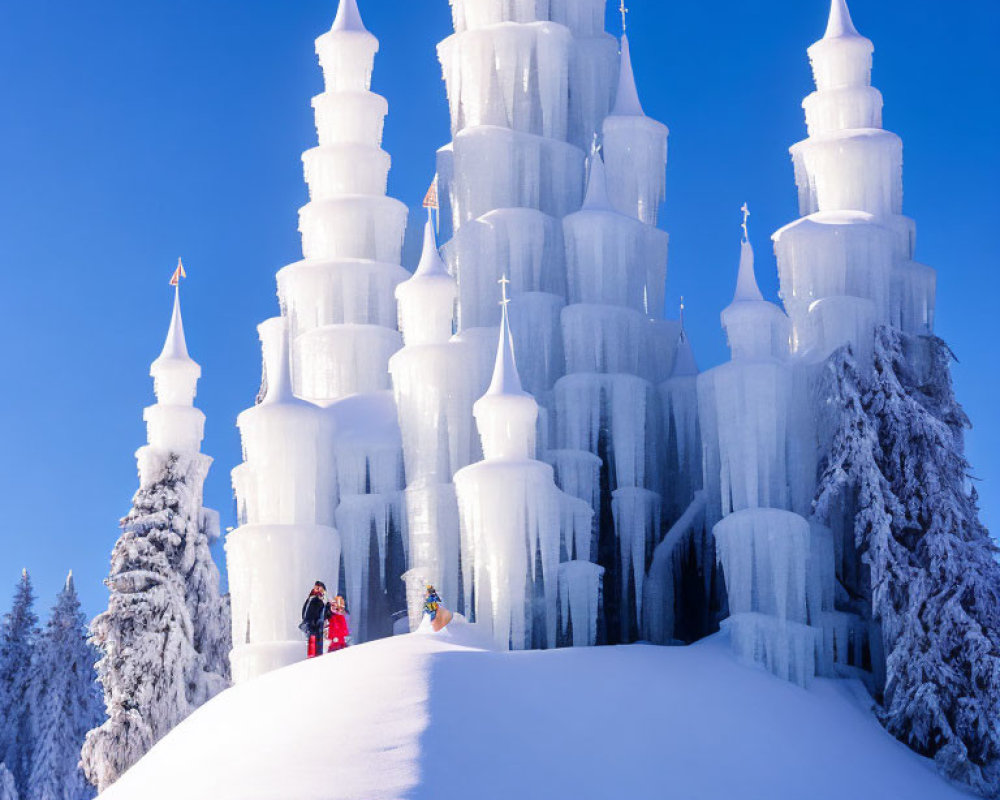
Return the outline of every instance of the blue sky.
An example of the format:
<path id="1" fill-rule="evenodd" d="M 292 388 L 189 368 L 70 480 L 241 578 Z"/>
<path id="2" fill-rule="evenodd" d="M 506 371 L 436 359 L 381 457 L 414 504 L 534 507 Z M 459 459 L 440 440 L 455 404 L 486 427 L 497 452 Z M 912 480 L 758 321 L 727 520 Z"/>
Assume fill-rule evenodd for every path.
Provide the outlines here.
<path id="1" fill-rule="evenodd" d="M 148 366 L 162 345 L 170 309 L 169 275 L 180 254 L 188 267 L 184 304 L 189 347 L 203 368 L 198 404 L 208 415 L 205 451 L 216 458 L 205 496 L 230 525 L 234 516 L 228 473 L 241 457 L 234 418 L 255 397 L 260 371 L 255 325 L 276 312 L 274 272 L 299 257 L 296 210 L 306 199 L 299 156 L 316 142 L 309 101 L 322 85 L 311 42 L 332 23 L 336 0 L 7 0 L 0 7 L 0 224 L 5 385 L 0 392 L 0 610 L 23 565 L 32 572 L 46 609 L 71 567 L 88 612 L 102 609 L 108 557 L 137 482 L 133 453 L 145 440 L 140 411 L 153 400 Z M 738 255 L 740 204 L 749 201 L 761 288 L 773 299 L 777 284 L 769 234 L 798 215 L 788 147 L 805 135 L 800 103 L 811 87 L 805 48 L 825 29 L 826 0 L 631 1 L 630 32 L 639 88 L 646 112 L 671 126 L 668 196 L 662 224 L 672 234 L 667 303 L 685 294 L 689 327 L 702 368 L 721 362 L 727 353 L 717 314 L 731 297 Z M 968 441 L 989 525 L 1000 529 L 1000 420 L 995 410 L 1000 378 L 995 362 L 1000 263 L 997 62 L 991 54 L 1000 35 L 1000 7 L 992 0 L 945 4 L 928 0 L 851 0 L 855 23 L 876 45 L 874 82 L 886 96 L 885 126 L 904 137 L 906 212 L 918 222 L 918 258 L 939 270 L 938 330 L 962 360 L 954 369 L 958 392 L 976 426 Z M 394 159 L 389 191 L 412 206 L 418 204 L 433 173 L 433 152 L 448 140 L 448 118 L 434 44 L 451 31 L 447 0 L 360 0 L 367 25 L 382 41 L 373 87 L 391 102 L 384 145 Z M 618 31 L 617 15 L 609 11 L 609 30 Z"/>

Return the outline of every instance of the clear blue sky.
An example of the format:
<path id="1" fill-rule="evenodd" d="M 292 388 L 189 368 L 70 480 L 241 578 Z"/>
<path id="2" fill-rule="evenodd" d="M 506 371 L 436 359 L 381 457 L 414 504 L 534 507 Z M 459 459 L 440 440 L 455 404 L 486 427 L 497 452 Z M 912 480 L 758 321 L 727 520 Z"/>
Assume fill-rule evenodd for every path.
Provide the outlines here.
<path id="1" fill-rule="evenodd" d="M 260 374 L 255 324 L 276 312 L 274 272 L 299 256 L 296 210 L 305 200 L 299 154 L 316 142 L 309 101 L 322 87 L 312 43 L 333 22 L 336 0 L 8 0 L 0 6 L 0 248 L 4 279 L 0 325 L 5 366 L 0 401 L 0 610 L 5 608 L 22 565 L 33 573 L 46 610 L 70 567 L 89 613 L 103 608 L 108 557 L 137 482 L 133 451 L 145 441 L 140 411 L 153 400 L 148 366 L 161 347 L 169 316 L 168 276 L 182 254 L 190 276 L 184 287 L 188 346 L 203 368 L 198 404 L 208 415 L 205 451 L 216 458 L 207 486 L 207 503 L 222 511 L 224 526 L 234 519 L 228 472 L 241 457 L 234 418 L 253 400 Z M 798 215 L 788 147 L 805 135 L 800 102 L 812 87 L 805 50 L 824 30 L 828 0 L 631 0 L 631 41 L 641 97 L 648 113 L 671 126 L 668 196 L 662 225 L 672 234 L 667 302 L 687 297 L 689 327 L 702 368 L 719 363 L 727 355 L 717 315 L 731 297 L 738 253 L 739 206 L 749 201 L 762 289 L 774 298 L 777 284 L 769 234 Z M 993 0 L 850 0 L 856 25 L 876 43 L 875 82 L 886 97 L 885 125 L 905 140 L 905 211 L 918 222 L 918 258 L 939 270 L 938 329 L 962 360 L 954 370 L 959 394 L 976 425 L 968 441 L 988 523 L 1000 529 L 1000 371 L 996 367 L 996 301 L 1000 294 L 1000 225 L 996 41 L 1000 38 L 1000 6 Z M 391 102 L 384 145 L 394 158 L 389 191 L 412 206 L 418 204 L 433 172 L 433 151 L 448 140 L 448 119 L 434 45 L 451 30 L 447 0 L 360 0 L 365 21 L 382 42 L 373 87 Z M 617 16 L 609 12 L 609 30 L 617 31 Z"/>

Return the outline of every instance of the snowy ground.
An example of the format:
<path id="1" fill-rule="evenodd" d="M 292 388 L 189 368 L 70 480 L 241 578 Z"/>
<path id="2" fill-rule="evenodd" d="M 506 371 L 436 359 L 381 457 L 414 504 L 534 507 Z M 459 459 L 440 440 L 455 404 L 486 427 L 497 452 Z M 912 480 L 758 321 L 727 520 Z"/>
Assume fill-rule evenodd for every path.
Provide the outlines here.
<path id="1" fill-rule="evenodd" d="M 687 648 L 637 646 L 514 653 L 489 652 L 475 626 L 455 624 L 441 634 L 415 634 L 372 643 L 275 672 L 225 692 L 179 726 L 101 798 L 107 800 L 384 800 L 399 798 L 430 800 L 653 800 L 943 800 L 969 797 L 938 778 L 931 766 L 884 733 L 868 711 L 865 693 L 858 683 L 819 680 L 808 692 L 735 662 L 721 636 Z"/>

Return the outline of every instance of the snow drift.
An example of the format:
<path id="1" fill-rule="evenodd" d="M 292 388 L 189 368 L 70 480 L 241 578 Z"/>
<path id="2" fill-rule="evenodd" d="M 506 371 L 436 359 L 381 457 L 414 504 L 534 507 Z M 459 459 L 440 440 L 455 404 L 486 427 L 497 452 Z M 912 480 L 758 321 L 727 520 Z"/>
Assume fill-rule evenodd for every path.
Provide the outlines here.
<path id="1" fill-rule="evenodd" d="M 807 691 L 735 661 L 721 635 L 684 649 L 643 645 L 520 652 L 494 652 L 478 627 L 457 621 L 439 634 L 420 632 L 367 644 L 273 672 L 224 692 L 192 715 L 101 796 L 101 800 L 339 800 L 543 798 L 730 800 L 883 800 L 893 798 L 946 800 L 968 796 L 944 783 L 929 764 L 884 732 L 868 709 L 869 699 L 858 682 L 818 680 Z"/>

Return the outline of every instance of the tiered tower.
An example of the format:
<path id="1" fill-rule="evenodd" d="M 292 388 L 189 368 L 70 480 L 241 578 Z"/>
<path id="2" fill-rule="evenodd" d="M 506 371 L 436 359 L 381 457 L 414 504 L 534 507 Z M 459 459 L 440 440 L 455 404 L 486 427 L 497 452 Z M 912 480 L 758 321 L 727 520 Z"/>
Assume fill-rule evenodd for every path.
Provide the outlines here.
<path id="1" fill-rule="evenodd" d="M 563 641 L 586 645 L 596 642 L 602 568 L 586 559 L 572 560 L 581 539 L 589 546 L 592 515 L 563 517 L 569 498 L 555 486 L 552 466 L 535 459 L 539 407 L 534 397 L 523 390 L 515 359 L 505 294 L 495 364 L 489 389 L 475 404 L 474 413 L 485 459 L 460 470 L 455 477 L 461 524 L 463 571 L 467 584 L 475 587 L 474 598 L 465 598 L 478 621 L 489 628 L 500 648 L 555 647 L 563 630 Z"/>
<path id="2" fill-rule="evenodd" d="M 468 346 L 479 368 L 470 372 L 485 390 L 501 315 L 490 288 L 503 276 L 509 276 L 512 292 L 509 312 L 520 362 L 520 378 L 539 406 L 538 455 L 553 465 L 558 486 L 573 499 L 565 513 L 581 519 L 594 508 L 598 522 L 590 538 L 568 556 L 595 561 L 608 570 L 603 616 L 609 641 L 627 641 L 638 635 L 642 581 L 653 547 L 661 534 L 663 428 L 654 386 L 669 377 L 679 327 L 662 321 L 667 235 L 654 227 L 663 193 L 667 128 L 643 115 L 634 83 L 627 39 L 619 57 L 615 40 L 603 30 L 605 1 L 512 3 L 501 0 L 453 0 L 454 34 L 438 46 L 451 110 L 453 141 L 438 152 L 438 175 L 444 231 L 452 236 L 442 251 L 459 288 L 455 342 Z M 408 493 L 409 523 L 441 516 L 438 496 L 412 504 Z M 603 130 L 606 151 L 616 164 L 606 172 L 600 155 L 592 156 L 588 180 L 585 156 Z M 448 434 L 452 440 L 466 441 L 469 418 Z M 471 598 L 472 586 L 463 585 L 463 598 Z"/>
<path id="3" fill-rule="evenodd" d="M 240 680 L 304 657 L 305 651 L 295 627 L 302 600 L 314 580 L 322 578 L 333 591 L 341 574 L 358 641 L 392 633 L 391 612 L 403 604 L 399 577 L 405 569 L 402 450 L 387 365 L 402 343 L 397 327 L 395 287 L 410 276 L 399 264 L 407 211 L 402 203 L 385 195 L 391 158 L 380 148 L 387 101 L 369 90 L 378 40 L 364 28 L 355 0 L 341 0 L 332 29 L 315 41 L 325 80 L 325 91 L 313 100 L 320 145 L 302 155 L 311 201 L 299 211 L 304 259 L 281 269 L 277 278 L 282 316 L 261 326 L 265 368 L 264 402 L 240 416 L 245 458 L 233 475 L 241 527 L 228 538 L 234 613 L 234 668 Z"/>
<path id="4" fill-rule="evenodd" d="M 862 359 L 870 352 L 873 326 L 889 323 L 907 333 L 922 334 L 932 331 L 936 288 L 935 271 L 914 261 L 915 224 L 902 214 L 902 143 L 898 136 L 882 128 L 883 95 L 871 85 L 873 42 L 857 33 L 845 0 L 833 0 L 826 35 L 808 49 L 817 90 L 803 101 L 809 137 L 791 148 L 802 218 L 775 233 L 774 239 L 781 283 L 781 293 L 793 325 L 793 351 L 820 360 L 842 344 L 850 342 Z"/>

